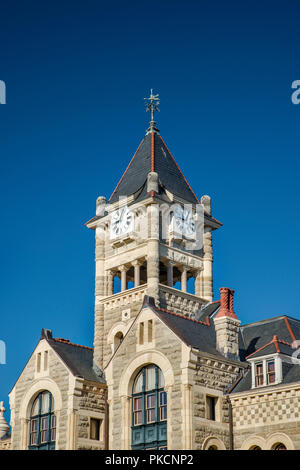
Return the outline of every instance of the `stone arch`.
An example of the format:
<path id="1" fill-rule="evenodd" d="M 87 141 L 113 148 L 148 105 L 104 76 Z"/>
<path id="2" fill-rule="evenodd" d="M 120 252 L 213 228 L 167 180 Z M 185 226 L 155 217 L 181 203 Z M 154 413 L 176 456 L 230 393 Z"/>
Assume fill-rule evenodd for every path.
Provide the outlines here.
<path id="1" fill-rule="evenodd" d="M 266 447 L 266 443 L 265 439 L 261 436 L 257 435 L 250 435 L 242 444 L 240 450 L 250 450 L 254 447 L 260 447 L 263 451 Z"/>
<path id="2" fill-rule="evenodd" d="M 294 450 L 295 448 L 293 442 L 290 437 L 286 434 L 281 432 L 276 432 L 269 435 L 268 436 L 266 440 L 266 447 L 264 447 L 268 450 L 272 450 L 273 447 L 277 444 L 284 444 L 287 450 Z"/>
<path id="3" fill-rule="evenodd" d="M 154 364 L 158 366 L 161 370 L 164 376 L 165 382 L 165 389 L 174 384 L 174 377 L 172 367 L 168 359 L 161 353 L 157 351 L 149 351 L 141 353 L 134 358 L 124 369 L 120 379 L 119 392 L 120 396 L 130 396 L 131 394 L 132 384 L 135 377 L 139 370 L 143 367 L 148 364 Z"/>
<path id="4" fill-rule="evenodd" d="M 20 418 L 26 419 L 29 417 L 31 405 L 36 397 L 41 391 L 45 390 L 49 391 L 53 395 L 55 403 L 55 407 L 54 411 L 56 412 L 61 410 L 62 406 L 62 400 L 61 393 L 57 385 L 53 380 L 48 378 L 43 378 L 45 379 L 40 379 L 31 386 L 26 392 L 21 402 L 20 409 Z"/>
<path id="5" fill-rule="evenodd" d="M 124 322 L 119 322 L 112 327 L 109 332 L 107 336 L 107 344 L 110 344 L 112 349 L 112 354 L 115 350 L 115 341 L 116 337 L 120 337 L 120 335 L 123 335 L 123 339 L 129 328 L 132 323 L 132 321 L 127 324 Z"/>
<path id="6" fill-rule="evenodd" d="M 213 447 L 217 449 L 214 450 L 226 450 L 226 447 L 223 441 L 217 437 L 213 436 L 208 436 L 204 441 L 202 445 L 202 450 L 209 450 L 209 447 Z"/>
<path id="7" fill-rule="evenodd" d="M 48 378 L 43 378 L 35 382 L 26 392 L 21 401 L 19 414 L 21 423 L 21 449 L 27 449 L 28 443 L 28 424 L 30 417 L 30 413 L 33 402 L 39 393 L 45 390 L 49 391 L 52 395 L 55 403 L 54 412 L 56 415 L 59 422 L 59 417 L 62 407 L 62 399 L 61 392 L 57 384 L 52 379 Z M 59 439 L 59 425 L 57 426 L 56 441 L 58 443 Z M 57 451 L 59 449 L 58 444 L 56 447 Z"/>

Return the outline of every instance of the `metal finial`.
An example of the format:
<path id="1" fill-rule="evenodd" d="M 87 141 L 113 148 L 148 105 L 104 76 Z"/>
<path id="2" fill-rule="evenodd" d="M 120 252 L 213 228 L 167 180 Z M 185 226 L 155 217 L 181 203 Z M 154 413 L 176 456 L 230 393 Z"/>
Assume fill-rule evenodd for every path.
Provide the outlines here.
<path id="1" fill-rule="evenodd" d="M 158 131 L 155 126 L 154 117 L 154 111 L 160 112 L 160 108 L 159 110 L 158 106 L 160 103 L 159 94 L 154 95 L 153 93 L 153 89 L 151 89 L 150 97 L 148 98 L 144 98 L 145 101 L 146 99 L 146 111 L 150 111 L 151 115 L 150 128 L 149 126 L 148 132 L 153 132 L 153 130 Z"/>

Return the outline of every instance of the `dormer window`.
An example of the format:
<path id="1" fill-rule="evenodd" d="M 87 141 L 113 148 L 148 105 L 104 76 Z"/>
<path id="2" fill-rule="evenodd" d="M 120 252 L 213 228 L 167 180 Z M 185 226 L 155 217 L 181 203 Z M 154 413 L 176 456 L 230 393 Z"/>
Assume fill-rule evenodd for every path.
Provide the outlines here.
<path id="1" fill-rule="evenodd" d="M 266 386 L 274 384 L 281 382 L 282 374 L 282 365 L 281 360 L 279 356 L 269 358 L 261 358 L 261 360 L 252 362 L 252 388 Z"/>

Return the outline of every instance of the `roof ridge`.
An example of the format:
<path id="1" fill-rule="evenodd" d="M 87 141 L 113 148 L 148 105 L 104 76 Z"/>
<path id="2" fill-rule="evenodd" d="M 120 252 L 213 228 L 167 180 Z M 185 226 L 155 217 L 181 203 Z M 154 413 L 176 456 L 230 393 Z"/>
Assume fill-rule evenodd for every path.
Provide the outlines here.
<path id="1" fill-rule="evenodd" d="M 162 311 L 169 314 L 185 319 L 193 322 L 202 324 L 206 326 L 211 326 L 209 316 L 206 316 L 206 322 L 204 322 L 200 320 L 196 320 L 181 314 L 175 313 L 161 307 L 156 307 L 157 310 Z"/>
<path id="2" fill-rule="evenodd" d="M 265 322 L 269 322 L 280 319 L 284 319 L 285 315 L 283 314 L 277 316 L 265 319 L 256 321 L 251 323 L 248 323 L 241 325 L 241 329 L 242 328 L 253 326 L 257 324 L 261 324 Z"/>
<path id="3" fill-rule="evenodd" d="M 277 343 L 279 343 L 287 345 L 292 348 L 291 344 L 283 340 L 279 339 L 277 335 L 274 335 L 271 341 L 262 346 L 252 353 L 250 355 L 246 356 L 246 359 L 250 358 L 252 356 L 263 349 L 272 344 L 274 344 L 277 352 L 279 353 L 280 351 Z"/>
<path id="4" fill-rule="evenodd" d="M 159 136 L 160 138 L 163 143 L 168 151 L 176 166 L 190 190 L 198 203 L 199 205 L 200 203 L 196 195 L 188 182 L 185 177 L 179 166 L 176 161 L 169 149 L 168 147 L 161 136 L 160 134 Z"/>
<path id="5" fill-rule="evenodd" d="M 79 347 L 84 349 L 93 350 L 93 348 L 81 345 L 74 343 L 69 342 L 71 341 L 67 341 L 63 339 L 57 338 L 53 338 L 53 341 L 65 344 L 74 346 Z"/>

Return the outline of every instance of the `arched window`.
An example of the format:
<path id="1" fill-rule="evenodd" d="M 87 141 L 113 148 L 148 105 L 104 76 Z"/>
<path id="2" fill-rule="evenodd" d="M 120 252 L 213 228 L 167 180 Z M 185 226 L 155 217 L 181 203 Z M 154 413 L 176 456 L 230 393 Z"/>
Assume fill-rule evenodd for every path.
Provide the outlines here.
<path id="1" fill-rule="evenodd" d="M 272 446 L 272 450 L 287 450 L 285 445 L 282 443 L 277 443 Z"/>
<path id="2" fill-rule="evenodd" d="M 114 337 L 114 351 L 116 350 L 123 340 L 123 334 L 122 332 L 118 332 Z"/>
<path id="3" fill-rule="evenodd" d="M 42 391 L 36 398 L 33 403 L 31 410 L 29 428 L 29 449 L 34 450 L 55 450 L 56 430 L 56 417 L 54 413 L 54 399 L 52 395 L 49 391 Z"/>
<path id="4" fill-rule="evenodd" d="M 167 394 L 164 390 L 164 377 L 162 372 L 159 367 L 152 364 L 145 367 L 138 373 L 133 382 L 132 399 L 132 449 L 167 449 Z"/>

